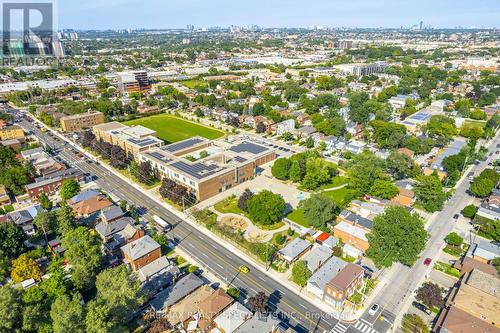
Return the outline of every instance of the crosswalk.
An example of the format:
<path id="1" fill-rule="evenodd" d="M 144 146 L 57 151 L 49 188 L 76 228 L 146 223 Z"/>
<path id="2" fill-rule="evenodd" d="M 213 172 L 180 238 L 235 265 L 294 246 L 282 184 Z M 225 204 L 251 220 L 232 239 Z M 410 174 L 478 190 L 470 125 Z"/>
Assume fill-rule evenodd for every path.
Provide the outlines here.
<path id="1" fill-rule="evenodd" d="M 375 329 L 373 328 L 369 322 L 364 320 L 365 319 L 361 319 L 356 322 L 356 323 L 352 325 L 339 322 L 337 322 L 337 323 L 329 333 L 344 333 L 351 327 L 355 328 L 358 332 L 367 333 L 380 333 Z"/>
<path id="2" fill-rule="evenodd" d="M 337 322 L 337 323 L 334 327 L 330 332 L 331 333 L 343 333 L 347 331 L 348 325 L 346 324 L 340 323 L 342 322 Z"/>
<path id="3" fill-rule="evenodd" d="M 371 324 L 363 319 L 361 319 L 359 320 L 352 326 L 361 332 L 364 333 L 378 333 L 378 331 L 371 327 Z"/>

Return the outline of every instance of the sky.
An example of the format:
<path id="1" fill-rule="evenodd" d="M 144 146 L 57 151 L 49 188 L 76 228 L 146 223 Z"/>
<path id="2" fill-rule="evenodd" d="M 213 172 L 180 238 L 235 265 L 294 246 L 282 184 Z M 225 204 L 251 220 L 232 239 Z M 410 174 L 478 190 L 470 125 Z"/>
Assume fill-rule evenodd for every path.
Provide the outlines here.
<path id="1" fill-rule="evenodd" d="M 459 26 L 466 27 L 493 28 L 500 26 L 500 0 L 58 0 L 59 28 L 88 29 L 108 29 L 141 28 L 150 29 L 173 28 L 185 28 L 187 24 L 192 24 L 197 28 L 219 26 L 226 27 L 232 25 L 243 26 L 256 24 L 263 27 L 305 27 L 318 26 L 341 27 L 364 27 L 368 28 L 387 27 L 391 28 L 408 27 L 423 21 L 424 26 L 451 28 Z"/>

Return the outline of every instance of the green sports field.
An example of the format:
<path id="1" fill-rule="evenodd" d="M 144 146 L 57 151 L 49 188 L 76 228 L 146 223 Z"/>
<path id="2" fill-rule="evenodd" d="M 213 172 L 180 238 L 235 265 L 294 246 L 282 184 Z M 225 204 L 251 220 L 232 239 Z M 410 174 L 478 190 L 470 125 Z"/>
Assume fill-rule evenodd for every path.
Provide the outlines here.
<path id="1" fill-rule="evenodd" d="M 210 139 L 218 139 L 226 134 L 222 131 L 201 125 L 167 114 L 161 114 L 148 117 L 140 118 L 124 122 L 128 126 L 140 125 L 156 131 L 159 138 L 169 143 L 176 142 L 196 136 L 201 136 Z"/>

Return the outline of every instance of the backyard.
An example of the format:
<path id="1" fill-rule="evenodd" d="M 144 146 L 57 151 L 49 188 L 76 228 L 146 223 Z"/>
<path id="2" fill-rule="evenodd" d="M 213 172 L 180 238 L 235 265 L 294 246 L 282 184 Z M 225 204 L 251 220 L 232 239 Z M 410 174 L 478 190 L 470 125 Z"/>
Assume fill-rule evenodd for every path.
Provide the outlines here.
<path id="1" fill-rule="evenodd" d="M 169 143 L 171 143 L 187 139 L 196 136 L 201 136 L 210 139 L 218 139 L 226 134 L 222 131 L 208 127 L 174 116 L 167 114 L 161 114 L 148 117 L 140 118 L 124 122 L 124 124 L 129 126 L 140 125 L 156 131 L 159 138 Z"/>

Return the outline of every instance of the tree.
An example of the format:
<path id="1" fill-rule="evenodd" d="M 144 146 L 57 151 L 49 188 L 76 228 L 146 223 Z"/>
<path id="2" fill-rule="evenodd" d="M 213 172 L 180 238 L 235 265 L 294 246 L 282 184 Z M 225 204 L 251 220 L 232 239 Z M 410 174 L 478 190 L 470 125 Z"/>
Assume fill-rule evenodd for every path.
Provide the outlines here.
<path id="1" fill-rule="evenodd" d="M 153 171 L 151 165 L 152 164 L 148 161 L 144 162 L 141 162 L 138 167 L 137 172 L 137 179 L 142 183 L 146 184 L 150 184 L 153 182 L 154 178 Z"/>
<path id="2" fill-rule="evenodd" d="M 387 180 L 377 179 L 373 184 L 369 190 L 367 194 L 384 199 L 390 199 L 397 195 L 399 191 L 398 187 L 392 183 L 393 182 Z"/>
<path id="3" fill-rule="evenodd" d="M 60 209 L 56 211 L 57 227 L 56 231 L 58 236 L 62 237 L 69 231 L 75 228 L 76 224 L 74 216 L 72 207 L 64 203 L 63 203 Z"/>
<path id="4" fill-rule="evenodd" d="M 39 201 L 41 208 L 46 209 L 44 210 L 49 210 L 52 208 L 53 204 L 48 197 L 44 192 L 42 192 L 39 197 Z"/>
<path id="5" fill-rule="evenodd" d="M 281 158 L 277 160 L 276 160 L 273 165 L 271 170 L 274 177 L 281 180 L 285 180 L 288 179 L 291 165 L 292 162 L 289 159 L 285 158 Z"/>
<path id="6" fill-rule="evenodd" d="M 289 179 L 294 182 L 299 182 L 304 178 L 305 172 L 305 166 L 303 162 L 298 160 L 294 160 L 291 165 L 291 166 L 289 170 Z"/>
<path id="7" fill-rule="evenodd" d="M 444 193 L 442 185 L 436 173 L 434 173 L 428 176 L 422 176 L 418 177 L 414 189 L 416 196 L 416 202 L 420 204 L 425 210 L 429 212 L 433 212 L 441 210 L 446 199 L 446 194 Z"/>
<path id="8" fill-rule="evenodd" d="M 476 177 L 472 183 L 471 184 L 469 188 L 470 193 L 475 196 L 480 198 L 484 198 L 490 195 L 492 191 L 495 186 L 495 184 L 491 179 L 479 177 Z"/>
<path id="9" fill-rule="evenodd" d="M 33 223 L 36 228 L 38 234 L 46 236 L 52 234 L 57 230 L 57 222 L 56 213 L 52 211 L 41 211 L 34 217 Z"/>
<path id="10" fill-rule="evenodd" d="M 415 314 L 406 314 L 403 316 L 402 327 L 402 332 L 405 333 L 428 333 L 430 332 L 428 327 L 422 318 Z"/>
<path id="11" fill-rule="evenodd" d="M 105 305 L 109 312 L 109 320 L 120 322 L 125 321 L 131 313 L 141 305 L 143 300 L 139 281 L 136 274 L 130 274 L 124 265 L 120 265 L 120 266 L 102 271 L 96 278 L 96 284 L 97 294 L 96 298 L 100 303 Z"/>
<path id="12" fill-rule="evenodd" d="M 420 171 L 419 167 L 415 163 L 411 158 L 404 154 L 397 152 L 392 152 L 387 159 L 387 167 L 388 169 L 396 179 L 412 178 L 418 175 Z"/>
<path id="13" fill-rule="evenodd" d="M 71 297 L 67 295 L 63 295 L 57 298 L 52 305 L 50 312 L 50 316 L 53 323 L 53 333 L 60 333 L 70 332 L 79 333 L 85 333 L 85 309 L 80 300 L 80 296 L 77 294 Z"/>
<path id="14" fill-rule="evenodd" d="M 259 313 L 263 314 L 267 312 L 268 302 L 268 297 L 264 292 L 260 291 L 255 295 L 250 297 L 249 298 L 247 304 L 248 305 L 250 310 L 255 313 Z"/>
<path id="15" fill-rule="evenodd" d="M 478 105 L 481 107 L 489 105 L 494 104 L 496 100 L 496 96 L 494 93 L 488 92 L 481 94 L 481 95 L 478 101 Z"/>
<path id="16" fill-rule="evenodd" d="M 276 223 L 282 216 L 285 210 L 286 206 L 285 202 L 281 195 L 272 193 L 272 191 L 264 190 L 259 193 L 252 196 L 252 198 L 247 201 L 248 213 L 254 222 L 258 223 L 256 224 L 268 225 Z"/>
<path id="17" fill-rule="evenodd" d="M 67 179 L 62 182 L 62 183 L 60 191 L 60 195 L 63 200 L 68 200 L 79 193 L 80 191 L 80 186 L 78 182 L 74 179 Z"/>
<path id="18" fill-rule="evenodd" d="M 306 168 L 304 177 L 302 181 L 302 186 L 309 190 L 313 190 L 324 184 L 326 184 L 330 182 L 332 178 L 336 173 L 336 166 L 320 157 L 311 158 L 306 161 Z"/>
<path id="19" fill-rule="evenodd" d="M 452 232 L 448 234 L 445 239 L 446 243 L 453 246 L 458 246 L 462 245 L 464 239 L 455 232 Z"/>
<path id="20" fill-rule="evenodd" d="M 308 279 L 312 276 L 312 272 L 308 269 L 307 262 L 303 260 L 299 260 L 293 265 L 292 270 L 292 280 L 301 287 L 303 287 L 307 285 L 307 283 Z"/>
<path id="21" fill-rule="evenodd" d="M 314 194 L 309 198 L 300 202 L 299 207 L 304 213 L 304 215 L 309 223 L 311 225 L 317 228 L 324 228 L 328 222 L 333 221 L 335 217 L 338 212 L 338 210 L 334 202 L 323 194 L 319 193 L 320 194 Z"/>
<path id="22" fill-rule="evenodd" d="M 458 133 L 455 123 L 455 119 L 451 118 L 444 115 L 433 115 L 430 119 L 424 129 L 425 132 L 430 135 L 435 137 L 439 137 L 447 140 L 450 139 Z"/>
<path id="23" fill-rule="evenodd" d="M 351 185 L 362 193 L 367 193 L 375 181 L 375 180 L 387 178 L 386 171 L 386 165 L 385 161 L 379 158 L 371 151 L 366 150 L 354 156 L 347 164 L 349 178 L 351 179 Z"/>
<path id="24" fill-rule="evenodd" d="M 266 127 L 262 122 L 258 122 L 256 125 L 256 133 L 264 133 L 266 131 Z"/>
<path id="25" fill-rule="evenodd" d="M 238 201 L 238 206 L 242 211 L 246 212 L 248 208 L 248 200 L 252 199 L 253 193 L 251 190 L 247 189 L 245 189 L 245 190 L 239 198 Z"/>
<path id="26" fill-rule="evenodd" d="M 25 234 L 21 228 L 13 223 L 9 222 L 0 223 L 0 258 L 12 259 L 18 256 L 22 252 L 24 248 L 23 244 L 26 238 Z"/>
<path id="27" fill-rule="evenodd" d="M 478 207 L 475 206 L 471 204 L 472 205 L 468 205 L 463 208 L 462 212 L 461 212 L 464 217 L 471 218 L 471 219 L 474 218 L 475 214 L 477 213 Z"/>
<path id="28" fill-rule="evenodd" d="M 435 284 L 431 282 L 424 282 L 422 286 L 417 290 L 416 297 L 417 301 L 422 303 L 430 309 L 436 307 L 441 307 L 443 303 L 442 291 L 439 285 Z"/>
<path id="29" fill-rule="evenodd" d="M 0 288 L 0 332 L 15 332 L 20 322 L 21 318 L 20 316 L 22 308 L 20 296 L 18 291 L 9 285 L 5 285 Z"/>
<path id="30" fill-rule="evenodd" d="M 25 304 L 23 308 L 22 315 L 22 327 L 23 331 L 30 332 L 52 332 L 52 327 L 48 313 L 42 304 L 38 303 L 36 304 Z"/>
<path id="31" fill-rule="evenodd" d="M 25 280 L 32 278 L 36 281 L 40 281 L 42 276 L 41 270 L 38 264 L 33 259 L 28 256 L 25 252 L 16 259 L 12 261 L 12 267 L 11 276 L 14 283 L 19 283 Z"/>
<path id="32" fill-rule="evenodd" d="M 102 256 L 101 247 L 101 241 L 97 235 L 84 227 L 78 227 L 66 233 L 62 240 L 62 246 L 66 249 L 65 256 L 72 266 L 72 271 L 71 278 L 76 288 L 81 289 L 91 288 L 94 283 L 95 277 L 101 265 Z"/>
<path id="33" fill-rule="evenodd" d="M 367 235 L 370 247 L 365 254 L 372 259 L 377 267 L 389 267 L 396 261 L 408 266 L 412 266 L 417 259 L 420 252 L 424 249 L 428 236 L 424 228 L 424 223 L 420 216 L 408 212 L 405 207 L 395 206 L 387 206 L 383 214 L 375 216 L 372 232 Z"/>

